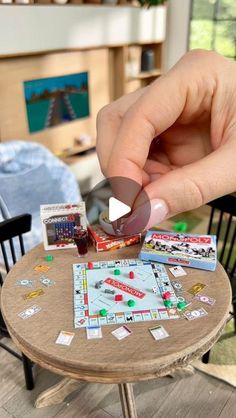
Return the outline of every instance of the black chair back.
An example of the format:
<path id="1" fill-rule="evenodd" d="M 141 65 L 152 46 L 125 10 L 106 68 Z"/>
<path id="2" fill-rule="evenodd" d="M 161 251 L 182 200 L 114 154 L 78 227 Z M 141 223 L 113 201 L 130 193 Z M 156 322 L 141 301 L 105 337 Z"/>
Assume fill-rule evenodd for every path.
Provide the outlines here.
<path id="1" fill-rule="evenodd" d="M 236 273 L 236 194 L 227 195 L 217 199 L 209 203 L 212 208 L 208 228 L 208 234 L 216 234 L 217 238 L 218 248 L 218 258 L 221 263 L 224 267 L 228 274 L 231 280 L 232 280 Z"/>
<path id="2" fill-rule="evenodd" d="M 15 264 L 17 260 L 16 253 L 15 249 L 16 243 L 12 238 L 19 238 L 19 246 L 22 257 L 25 253 L 23 239 L 22 235 L 30 231 L 31 229 L 31 222 L 32 218 L 30 214 L 22 214 L 24 215 L 17 216 L 6 220 L 0 223 L 0 242 L 3 259 L 7 274 L 10 270 L 10 265 Z M 7 243 L 9 245 L 11 260 L 9 260 L 9 253 L 6 248 Z M 0 285 L 2 285 L 3 281 L 1 273 L 0 274 Z"/>

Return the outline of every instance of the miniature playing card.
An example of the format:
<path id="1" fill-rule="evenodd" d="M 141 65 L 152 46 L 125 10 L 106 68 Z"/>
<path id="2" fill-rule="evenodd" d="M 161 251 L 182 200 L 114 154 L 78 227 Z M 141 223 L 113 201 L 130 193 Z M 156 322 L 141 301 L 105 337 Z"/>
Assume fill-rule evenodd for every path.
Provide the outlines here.
<path id="1" fill-rule="evenodd" d="M 205 295 L 196 294 L 198 295 L 195 295 L 194 299 L 198 300 L 203 303 L 205 303 L 209 305 L 215 305 L 213 304 L 217 301 L 213 298 Z"/>
<path id="2" fill-rule="evenodd" d="M 50 279 L 46 276 L 41 276 L 40 279 L 40 281 L 44 286 L 49 287 L 53 286 L 55 283 L 56 282 Z"/>
<path id="3" fill-rule="evenodd" d="M 169 268 L 170 272 L 172 273 L 174 277 L 179 277 L 187 275 L 187 274 L 181 266 L 174 266 L 176 267 Z"/>
<path id="4" fill-rule="evenodd" d="M 169 335 L 168 333 L 162 325 L 160 325 L 150 328 L 149 329 L 149 330 L 153 336 L 155 340 L 160 340 L 168 337 Z"/>
<path id="5" fill-rule="evenodd" d="M 34 305 L 29 308 L 28 308 L 24 311 L 18 314 L 18 316 L 22 318 L 22 319 L 26 319 L 32 316 L 41 310 L 41 307 L 37 306 L 39 305 Z"/>
<path id="6" fill-rule="evenodd" d="M 102 332 L 101 327 L 97 326 L 90 326 L 86 328 L 87 335 L 87 339 L 93 339 L 102 338 Z"/>
<path id="7" fill-rule="evenodd" d="M 185 317 L 189 320 L 194 320 L 204 316 L 208 315 L 208 314 L 205 310 L 204 308 L 200 308 L 190 311 L 186 311 L 184 314 Z"/>
<path id="8" fill-rule="evenodd" d="M 206 285 L 201 283 L 197 283 L 191 287 L 188 291 L 188 293 L 195 295 L 201 291 Z"/>
<path id="9" fill-rule="evenodd" d="M 61 331 L 57 338 L 55 342 L 57 344 L 65 345 L 69 346 L 71 344 L 72 340 L 73 339 L 75 334 L 71 332 Z"/>
<path id="10" fill-rule="evenodd" d="M 38 297 L 39 296 L 44 294 L 44 291 L 41 289 L 37 289 L 37 290 L 30 292 L 24 295 L 23 294 L 23 298 L 27 300 Z"/>
<path id="11" fill-rule="evenodd" d="M 49 266 L 43 265 L 39 265 L 35 266 L 34 270 L 38 272 L 46 273 L 50 268 Z"/>
<path id="12" fill-rule="evenodd" d="M 33 285 L 33 281 L 28 279 L 20 279 L 22 280 L 17 280 L 16 283 L 17 286 L 19 286 L 32 287 Z"/>
<path id="13" fill-rule="evenodd" d="M 113 331 L 112 332 L 113 335 L 119 340 L 121 340 L 125 338 L 131 334 L 131 332 L 128 327 L 124 325 L 125 326 L 122 326 Z"/>

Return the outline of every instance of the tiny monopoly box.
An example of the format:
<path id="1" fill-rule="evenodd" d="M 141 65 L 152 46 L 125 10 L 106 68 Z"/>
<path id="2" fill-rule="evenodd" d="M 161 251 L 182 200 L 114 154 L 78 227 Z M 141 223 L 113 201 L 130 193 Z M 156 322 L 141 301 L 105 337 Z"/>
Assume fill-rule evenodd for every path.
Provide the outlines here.
<path id="1" fill-rule="evenodd" d="M 200 235 L 182 234 L 152 230 L 148 230 L 146 234 L 144 242 L 139 256 L 141 260 L 154 261 L 169 264 L 180 265 L 195 268 L 214 271 L 216 267 L 217 258 L 216 243 L 216 236 L 208 235 Z"/>
<path id="2" fill-rule="evenodd" d="M 44 246 L 45 250 L 51 250 L 63 248 L 72 248 L 77 247 L 73 241 L 74 229 L 77 225 L 87 229 L 85 203 L 81 202 L 77 204 L 63 203 L 65 204 L 49 204 L 40 206 L 40 213 L 42 225 Z"/>
<path id="3" fill-rule="evenodd" d="M 141 239 L 141 234 L 137 234 L 129 236 L 123 236 L 119 237 L 117 236 L 109 235 L 103 231 L 103 229 L 98 225 L 91 225 L 93 226 L 88 226 L 88 230 L 90 238 L 97 252 L 103 251 L 114 250 L 139 243 Z"/>

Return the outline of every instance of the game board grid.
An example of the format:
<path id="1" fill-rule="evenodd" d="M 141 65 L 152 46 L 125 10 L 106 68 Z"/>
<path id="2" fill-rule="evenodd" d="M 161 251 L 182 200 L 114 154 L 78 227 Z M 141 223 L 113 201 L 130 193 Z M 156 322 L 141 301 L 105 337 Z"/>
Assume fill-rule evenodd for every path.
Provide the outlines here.
<path id="1" fill-rule="evenodd" d="M 87 278 L 87 273 L 88 267 L 87 263 L 73 264 L 74 292 L 74 327 L 79 328 L 89 326 L 116 324 L 157 320 L 179 319 L 179 315 L 176 308 L 165 308 L 134 310 L 125 311 L 113 313 L 108 313 L 106 317 L 102 317 L 97 314 L 89 315 L 88 291 Z M 158 287 L 161 294 L 167 291 L 170 291 L 172 295 L 171 300 L 175 305 L 177 302 L 177 297 L 166 270 L 164 266 L 157 263 L 146 261 L 142 261 L 138 259 L 126 259 L 122 260 L 113 260 L 109 261 L 93 262 L 93 270 L 106 268 L 129 267 L 136 267 L 140 266 L 151 265 L 154 276 Z"/>

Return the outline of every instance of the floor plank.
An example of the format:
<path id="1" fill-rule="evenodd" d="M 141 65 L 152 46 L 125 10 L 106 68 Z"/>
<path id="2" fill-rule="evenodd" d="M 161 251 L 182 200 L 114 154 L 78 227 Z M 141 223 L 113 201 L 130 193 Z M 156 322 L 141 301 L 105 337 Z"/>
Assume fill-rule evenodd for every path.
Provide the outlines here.
<path id="1" fill-rule="evenodd" d="M 0 372 L 0 388 L 1 386 L 0 395 L 0 407 L 10 399 L 14 395 L 22 389 L 24 385 L 24 378 L 23 369 L 21 361 L 16 358 L 2 348 L 0 346 L 0 365 L 1 363 Z M 9 346 L 10 348 L 15 349 L 13 342 L 8 338 L 2 338 L 1 342 Z"/>
<path id="2" fill-rule="evenodd" d="M 36 398 L 42 391 L 58 382 L 62 377 L 54 374 L 42 369 L 39 373 L 37 377 L 36 382 L 35 389 L 31 391 L 27 391 L 23 386 L 3 405 L 7 412 L 16 418 L 52 418 L 58 415 L 56 414 L 65 406 L 62 404 L 45 408 L 39 409 L 34 408 L 34 403 Z"/>
<path id="3" fill-rule="evenodd" d="M 12 418 L 13 416 L 8 413 L 4 408 L 0 408 L 0 418 Z"/>
<path id="4" fill-rule="evenodd" d="M 89 418 L 94 415 L 100 418 L 99 412 L 104 415 L 104 418 L 110 417 L 115 415 L 109 413 L 108 411 L 104 411 L 101 405 L 103 398 L 108 396 L 112 393 L 113 385 L 98 384 L 92 383 L 86 384 L 85 382 L 79 389 L 78 393 L 74 393 L 73 399 L 70 400 L 68 407 L 65 405 L 57 415 L 58 418 Z M 68 403 L 68 398 L 66 400 Z"/>
<path id="5" fill-rule="evenodd" d="M 236 416 L 236 393 L 235 389 L 234 389 L 231 394 L 231 396 L 225 404 L 219 416 L 221 418 L 235 418 Z"/>

